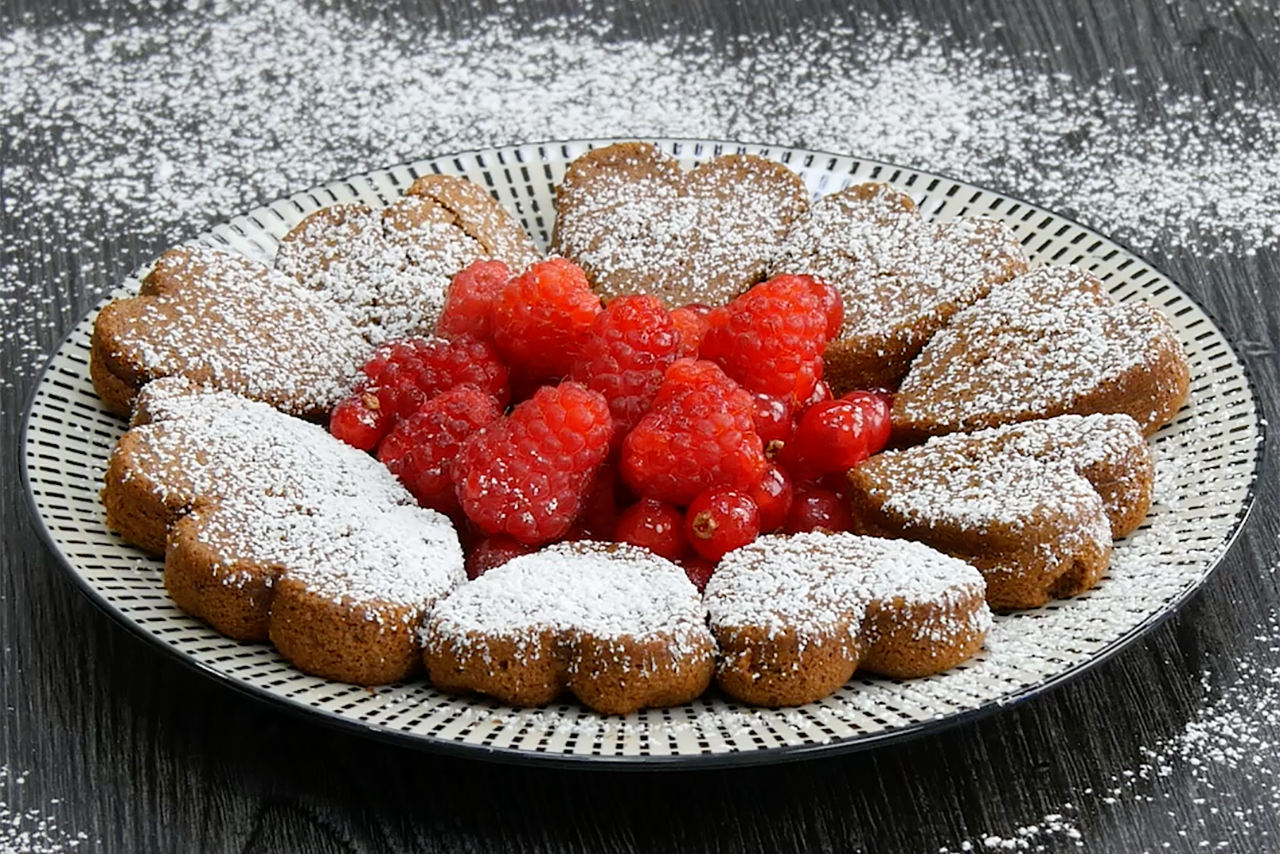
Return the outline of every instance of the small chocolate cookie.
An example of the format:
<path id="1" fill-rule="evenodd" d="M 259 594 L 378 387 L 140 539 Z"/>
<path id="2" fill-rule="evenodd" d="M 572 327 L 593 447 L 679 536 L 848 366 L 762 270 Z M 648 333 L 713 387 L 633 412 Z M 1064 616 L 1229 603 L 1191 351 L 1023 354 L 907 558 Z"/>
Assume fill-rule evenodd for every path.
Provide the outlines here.
<path id="1" fill-rule="evenodd" d="M 306 672 L 347 683 L 376 684 L 402 680 L 420 669 L 419 628 L 436 600 L 465 580 L 460 545 L 448 518 L 419 506 L 379 461 L 331 437 L 322 428 L 229 393 L 200 390 L 177 378 L 152 382 L 141 394 L 134 426 L 122 436 L 109 461 L 102 496 L 109 526 L 128 542 L 165 557 L 164 585 L 177 606 L 225 635 L 242 640 L 271 640 L 284 657 Z"/>
<path id="2" fill-rule="evenodd" d="M 894 444 L 905 445 L 921 442 L 925 437 L 1071 413 L 1123 413 L 1132 416 L 1148 436 L 1175 416 L 1189 392 L 1189 364 L 1173 329 L 1158 310 L 1144 303 L 1115 303 L 1093 275 L 1074 267 L 1042 267 L 1015 279 L 955 316 L 925 347 L 902 383 L 892 408 Z"/>
<path id="3" fill-rule="evenodd" d="M 417 180 L 403 197 L 379 211 L 363 204 L 342 204 L 320 209 L 306 217 L 282 239 L 276 258 L 276 268 L 292 276 L 307 287 L 325 294 L 376 344 L 399 337 L 433 335 L 450 281 L 457 272 L 479 258 L 497 258 L 517 272 L 540 257 L 532 242 L 506 210 L 479 187 L 464 179 L 434 174 Z"/>
<path id="4" fill-rule="evenodd" d="M 545 705 L 568 691 L 592 709 L 609 714 L 627 714 L 641 708 L 679 705 L 700 696 L 712 680 L 716 646 L 706 626 L 706 611 L 697 591 L 681 567 L 630 544 L 580 542 L 557 544 L 514 559 L 461 588 L 437 606 L 425 630 L 425 659 L 431 680 L 439 688 L 453 692 L 476 691 L 516 706 Z"/>
<path id="5" fill-rule="evenodd" d="M 792 227 L 770 269 L 770 275 L 807 274 L 824 279 L 839 291 L 844 301 L 844 321 L 839 337 L 828 344 L 824 357 L 824 378 L 836 395 L 855 389 L 896 387 L 929 339 L 958 311 L 990 293 L 991 289 L 1028 270 L 1021 244 L 1007 227 L 994 219 L 970 218 L 936 223 L 923 218 L 910 196 L 881 183 L 856 184 L 819 200 Z"/>
<path id="6" fill-rule="evenodd" d="M 724 556 L 708 583 L 705 596 L 713 631 L 722 651 L 716 674 L 717 684 L 732 697 L 754 704 L 773 707 L 798 705 L 819 700 L 843 686 L 858 669 L 898 678 L 911 678 L 941 673 L 970 658 L 981 647 L 992 619 L 984 598 L 984 579 L 974 567 L 917 542 L 815 532 L 790 536 L 767 535 Z"/>
<path id="7" fill-rule="evenodd" d="M 594 288 L 606 301 L 623 294 L 652 293 L 673 309 L 692 302 L 718 306 L 761 281 L 791 223 L 807 209 L 809 194 L 800 178 L 782 164 L 752 155 L 726 155 L 683 172 L 676 161 L 648 143 L 620 143 L 591 151 L 572 162 L 556 192 L 557 215 L 551 248 L 583 267 Z"/>
<path id="8" fill-rule="evenodd" d="M 242 256 L 202 246 L 183 246 L 165 252 L 145 278 L 139 296 L 116 300 L 101 309 L 91 336 L 90 375 L 99 397 L 110 411 L 127 416 L 140 388 L 156 378 L 174 376 L 232 391 L 303 417 L 321 419 L 347 393 L 372 349 L 358 329 L 323 296 L 304 289 L 290 278 Z"/>
<path id="9" fill-rule="evenodd" d="M 998 610 L 1037 607 L 1055 598 L 1075 595 L 1095 585 L 1108 567 L 1113 536 L 1124 536 L 1140 523 L 1150 506 L 1154 472 L 1150 451 L 1134 420 L 1124 415 L 1067 416 L 963 435 L 957 434 L 931 439 L 923 445 L 876 455 L 848 472 L 848 491 L 856 526 L 865 534 L 914 539 L 966 560 L 984 573 L 989 605 Z"/>

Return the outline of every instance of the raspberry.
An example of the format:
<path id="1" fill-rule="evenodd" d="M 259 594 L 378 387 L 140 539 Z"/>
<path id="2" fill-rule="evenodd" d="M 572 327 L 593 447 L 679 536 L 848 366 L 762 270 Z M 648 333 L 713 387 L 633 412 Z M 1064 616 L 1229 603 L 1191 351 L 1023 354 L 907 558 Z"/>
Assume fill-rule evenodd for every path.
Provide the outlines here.
<path id="1" fill-rule="evenodd" d="M 619 514 L 615 530 L 615 540 L 643 547 L 660 556 L 677 562 L 690 553 L 690 547 L 684 528 L 684 513 L 675 505 L 650 499 L 642 499 Z"/>
<path id="2" fill-rule="evenodd" d="M 562 258 L 554 258 L 533 265 L 521 275 L 508 283 L 495 303 L 493 313 L 493 337 L 501 353 L 509 363 L 535 382 L 553 381 L 568 375 L 601 307 L 599 297 L 591 291 L 584 273 L 579 267 Z"/>
<path id="3" fill-rule="evenodd" d="M 759 479 L 765 467 L 764 447 L 754 428 L 752 398 L 712 363 L 701 360 L 681 359 L 673 363 L 667 370 L 650 410 L 623 441 L 620 470 L 625 481 L 641 496 L 684 506 L 700 493 L 718 487 L 746 490 Z"/>
<path id="4" fill-rule="evenodd" d="M 462 384 L 472 384 L 493 397 L 500 407 L 504 407 L 509 399 L 508 369 L 500 358 L 494 345 L 468 336 L 455 339 L 402 339 L 380 346 L 363 368 L 366 378 L 362 388 L 376 394 L 382 406 L 398 418 L 407 418 L 438 393 Z"/>
<path id="5" fill-rule="evenodd" d="M 372 451 L 392 427 L 395 419 L 393 413 L 383 408 L 377 396 L 367 391 L 360 391 L 339 402 L 331 413 L 329 424 L 329 432 L 339 439 L 361 450 Z"/>
<path id="6" fill-rule="evenodd" d="M 782 528 L 794 499 L 794 488 L 792 479 L 785 469 L 771 462 L 766 468 L 760 479 L 747 493 L 755 503 L 759 511 L 761 532 L 772 532 Z"/>
<path id="7" fill-rule="evenodd" d="M 418 500 L 420 504 L 446 514 L 456 513 L 458 505 L 448 467 L 464 439 L 480 427 L 498 418 L 502 414 L 493 398 L 472 385 L 464 385 L 440 393 L 407 418 L 402 419 L 378 446 L 377 456 Z"/>
<path id="8" fill-rule="evenodd" d="M 889 441 L 892 427 L 891 422 L 892 394 L 882 390 L 860 391 L 847 392 L 841 399 L 853 402 L 863 409 L 866 430 L 868 454 L 875 454 L 884 449 Z"/>
<path id="9" fill-rule="evenodd" d="M 515 557 L 532 552 L 535 547 L 524 544 L 506 535 L 498 534 L 481 540 L 465 556 L 465 569 L 469 578 L 473 580 L 488 571 L 504 564 Z"/>
<path id="10" fill-rule="evenodd" d="M 649 295 L 629 295 L 615 299 L 595 317 L 590 334 L 584 340 L 581 354 L 573 365 L 570 377 L 603 394 L 608 401 L 615 426 L 613 445 L 617 447 L 648 409 L 661 383 L 666 369 L 676 358 L 680 338 L 668 312 L 658 299 Z"/>
<path id="11" fill-rule="evenodd" d="M 835 493 L 825 489 L 814 488 L 797 491 L 783 529 L 788 534 L 816 531 L 832 533 L 852 530 L 853 524 L 852 514 L 846 502 Z"/>
<path id="12" fill-rule="evenodd" d="M 607 462 L 597 468 L 584 498 L 582 507 L 565 538 L 571 540 L 584 540 L 609 541 L 614 539 L 614 532 L 618 516 L 617 501 L 615 496 L 616 468 Z"/>
<path id="13" fill-rule="evenodd" d="M 447 291 L 442 312 L 437 323 L 438 334 L 443 337 L 452 338 L 467 336 L 482 340 L 490 339 L 492 332 L 492 313 L 494 304 L 511 277 L 511 272 L 505 263 L 495 260 L 478 260 L 462 270 L 454 277 Z"/>
<path id="14" fill-rule="evenodd" d="M 696 302 L 674 310 L 669 314 L 680 336 L 679 356 L 696 358 L 703 338 L 709 326 L 708 316 L 711 310 L 708 306 Z"/>
<path id="15" fill-rule="evenodd" d="M 857 402 L 843 398 L 818 403 L 806 411 L 793 435 L 781 452 L 780 459 L 792 474 L 801 478 L 813 478 L 829 473 L 846 471 L 869 457 L 868 438 L 870 432 L 866 407 Z"/>
<path id="16" fill-rule="evenodd" d="M 816 290 L 822 302 L 824 314 L 826 318 L 826 336 L 828 341 L 834 340 L 840 337 L 840 331 L 843 324 L 844 314 L 842 297 L 836 288 L 820 279 L 814 279 L 817 286 Z"/>
<path id="17" fill-rule="evenodd" d="M 700 357 L 719 363 L 728 375 L 748 390 L 767 393 L 797 403 L 808 400 L 822 374 L 822 353 L 828 340 L 828 319 L 825 286 L 808 276 L 780 276 L 752 288 L 709 316 L 710 327 L 701 342 Z"/>
<path id="18" fill-rule="evenodd" d="M 685 530 L 691 544 L 699 556 L 709 561 L 718 561 L 728 552 L 754 541 L 760 532 L 760 519 L 757 506 L 747 494 L 730 489 L 717 489 L 699 494 L 689 506 L 685 518 Z"/>
<path id="19" fill-rule="evenodd" d="M 613 427 L 605 398 L 578 383 L 567 381 L 557 386 L 540 388 L 531 399 L 516 406 L 510 414 L 477 430 L 463 444 L 451 468 L 460 504 L 467 517 L 485 534 L 505 533 L 528 545 L 544 544 L 564 535 L 580 511 L 596 470 L 606 456 Z"/>

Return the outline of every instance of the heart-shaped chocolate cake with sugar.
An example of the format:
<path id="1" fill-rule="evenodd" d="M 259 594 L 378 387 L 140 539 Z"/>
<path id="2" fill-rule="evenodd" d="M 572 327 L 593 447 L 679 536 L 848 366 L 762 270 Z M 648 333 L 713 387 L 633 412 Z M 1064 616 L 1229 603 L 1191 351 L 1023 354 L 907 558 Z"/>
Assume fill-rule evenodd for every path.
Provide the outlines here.
<path id="1" fill-rule="evenodd" d="M 1174 417 L 1189 391 L 1189 364 L 1172 327 L 1158 310 L 1144 303 L 1114 303 L 1095 277 L 1076 267 L 1041 267 L 993 290 L 990 295 L 957 314 L 924 348 L 904 379 L 894 401 L 892 415 L 895 444 L 913 444 L 931 436 L 1065 414 L 1124 413 L 1134 418 L 1147 436 Z"/>
<path id="2" fill-rule="evenodd" d="M 560 543 L 511 560 L 457 590 L 437 606 L 425 629 L 425 659 L 432 684 L 446 691 L 478 691 L 515 706 L 545 705 L 568 691 L 596 711 L 624 715 L 641 708 L 679 705 L 700 696 L 712 680 L 716 647 L 706 623 L 706 610 L 696 589 L 681 567 L 634 545 L 581 541 Z"/>
<path id="3" fill-rule="evenodd" d="M 308 290 L 288 276 L 242 256 L 202 246 L 185 246 L 166 251 L 143 281 L 140 295 L 113 301 L 101 310 L 91 335 L 90 372 L 94 387 L 105 406 L 117 414 L 127 415 L 140 388 L 160 377 L 179 376 L 198 383 L 232 391 L 303 417 L 321 419 L 348 391 L 373 348 L 348 317 L 326 295 Z"/>
<path id="4" fill-rule="evenodd" d="M 707 585 L 705 598 L 713 631 L 722 650 L 716 676 L 719 686 L 734 698 L 769 707 L 792 706 L 819 700 L 845 684 L 857 669 L 898 678 L 910 678 L 940 673 L 965 661 L 981 647 L 991 622 L 982 576 L 974 567 L 920 543 L 864 537 L 846 533 L 811 532 L 788 537 L 768 535 L 725 555 Z"/>
<path id="5" fill-rule="evenodd" d="M 720 305 L 762 280 L 789 227 L 808 207 L 809 194 L 800 178 L 781 164 L 751 155 L 725 155 L 684 172 L 676 161 L 648 143 L 620 143 L 592 151 L 573 161 L 556 192 L 557 217 L 552 244 L 553 250 L 582 266 L 596 291 L 607 301 L 623 294 L 652 293 L 672 308 L 691 303 Z"/>
<path id="6" fill-rule="evenodd" d="M 421 669 L 420 627 L 434 602 L 464 581 L 462 550 L 449 519 L 420 506 L 379 461 L 331 437 L 320 427 L 227 392 L 203 391 L 178 378 L 154 381 L 140 394 L 134 425 L 119 441 L 109 461 L 102 496 L 109 526 L 128 542 L 165 557 L 164 582 L 174 604 L 232 638 L 272 641 L 283 656 L 303 670 L 326 678 L 366 685 L 400 681 Z"/>
<path id="7" fill-rule="evenodd" d="M 824 377 L 836 395 L 855 389 L 896 387 L 927 342 L 954 314 L 1027 269 L 1027 261 L 1017 237 L 1001 222 L 984 217 L 937 222 L 924 219 L 910 196 L 879 182 L 853 185 L 816 201 L 791 229 L 770 269 L 770 275 L 805 274 L 817 276 L 835 287 L 843 298 L 844 320 L 838 337 L 826 346 Z"/>
<path id="8" fill-rule="evenodd" d="M 376 345 L 390 339 L 433 334 L 452 276 L 480 257 L 499 260 L 520 271 L 540 257 L 535 246 L 512 216 L 481 188 L 464 179 L 439 174 L 419 178 L 401 198 L 379 211 L 363 204 L 342 204 L 320 209 L 304 219 L 281 240 L 275 266 L 312 289 L 326 293 Z"/>
<path id="9" fill-rule="evenodd" d="M 857 528 L 868 535 L 918 540 L 975 565 L 986 578 L 988 602 L 996 609 L 1036 608 L 1053 598 L 1075 595 L 1095 585 L 1108 565 L 1113 537 L 1126 535 L 1142 521 L 1150 506 L 1154 475 L 1151 452 L 1136 422 L 1127 415 L 1064 416 L 965 434 L 937 437 L 915 447 L 875 455 L 848 473 L 848 495 Z"/>

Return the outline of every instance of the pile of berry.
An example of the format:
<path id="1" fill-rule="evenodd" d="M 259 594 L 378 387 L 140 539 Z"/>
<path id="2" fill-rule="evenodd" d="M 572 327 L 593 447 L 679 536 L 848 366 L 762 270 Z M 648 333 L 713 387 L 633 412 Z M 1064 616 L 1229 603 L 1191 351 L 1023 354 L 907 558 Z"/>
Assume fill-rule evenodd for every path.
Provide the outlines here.
<path id="1" fill-rule="evenodd" d="M 580 268 L 558 257 L 536 264 L 517 277 L 501 262 L 478 261 L 454 277 L 434 339 L 407 339 L 383 345 L 364 367 L 362 383 L 332 412 L 330 431 L 348 443 L 375 453 L 424 505 L 450 515 L 461 532 L 471 577 L 542 545 L 567 538 L 630 542 L 681 563 L 701 588 L 724 553 L 771 531 L 847 530 L 853 523 L 842 494 L 845 472 L 885 446 L 889 437 L 889 395 L 878 391 L 856 391 L 834 400 L 823 379 L 823 351 L 844 320 L 841 298 L 833 288 L 809 276 L 779 276 L 714 309 L 696 304 L 669 311 L 652 295 L 622 296 L 603 307 Z"/>

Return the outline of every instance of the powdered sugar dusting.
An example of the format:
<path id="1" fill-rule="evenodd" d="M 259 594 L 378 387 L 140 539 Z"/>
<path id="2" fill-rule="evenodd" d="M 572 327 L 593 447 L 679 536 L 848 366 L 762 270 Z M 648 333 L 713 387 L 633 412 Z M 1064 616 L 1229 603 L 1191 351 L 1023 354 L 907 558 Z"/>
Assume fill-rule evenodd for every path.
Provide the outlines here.
<path id="1" fill-rule="evenodd" d="M 147 471 L 159 489 L 174 491 L 169 500 L 217 502 L 217 512 L 204 512 L 199 536 L 229 558 L 283 567 L 318 594 L 340 603 L 345 598 L 424 607 L 463 581 L 461 549 L 451 523 L 445 517 L 420 507 L 379 461 L 336 440 L 318 426 L 283 415 L 268 407 L 224 392 L 193 393 L 182 384 L 162 380 L 147 387 L 141 403 L 151 422 L 133 429 L 145 435 L 145 449 L 134 465 Z"/>
<path id="2" fill-rule="evenodd" d="M 283 240 L 276 257 L 276 267 L 332 299 L 375 345 L 401 337 L 431 334 L 443 307 L 445 292 L 453 275 L 483 254 L 480 245 L 450 221 L 423 215 L 436 206 L 426 200 L 410 197 L 397 201 L 382 212 L 351 204 L 307 218 Z"/>
<path id="3" fill-rule="evenodd" d="M 202 246 L 190 246 L 168 253 L 157 266 L 165 272 L 161 293 L 139 297 L 114 306 L 119 310 L 102 316 L 99 337 L 108 362 L 123 365 L 129 374 L 146 378 L 183 376 L 243 394 L 300 415 L 326 411 L 347 394 L 371 349 L 350 322 L 324 297 L 306 290 L 290 278 L 246 258 Z"/>
<path id="4" fill-rule="evenodd" d="M 56 798 L 50 805 L 39 807 L 22 807 L 22 797 L 11 796 L 12 800 L 0 797 L 0 850 L 6 854 L 59 854 L 80 849 L 82 845 L 98 844 L 87 833 L 70 831 L 60 826 L 56 816 Z M 0 790 L 21 791 L 30 772 L 12 772 L 8 765 L 0 765 Z"/>
<path id="5" fill-rule="evenodd" d="M 1280 243 L 1269 209 L 1280 178 L 1280 111 L 1228 92 L 1216 99 L 1161 92 L 1164 121 L 1153 126 L 1105 81 L 1092 85 L 1018 67 L 998 51 L 965 44 L 907 18 L 892 24 L 858 17 L 827 19 L 752 48 L 750 59 L 739 59 L 709 36 L 642 42 L 610 37 L 593 19 L 550 19 L 533 28 L 513 24 L 504 10 L 460 32 L 439 32 L 416 22 L 370 22 L 291 0 L 266 5 L 226 0 L 207 14 L 175 11 L 156 23 L 134 24 L 127 15 L 45 29 L 19 28 L 0 38 L 0 110 L 7 148 L 1 171 L 4 211 L 17 224 L 8 241 L 54 235 L 66 249 L 58 264 L 82 277 L 90 297 L 114 286 L 130 267 L 227 214 L 328 179 L 435 152 L 531 140 L 593 137 L 616 133 L 774 140 L 826 150 L 849 151 L 961 176 L 1066 211 L 1145 250 L 1164 239 L 1211 253 L 1250 252 Z M 57 314 L 62 295 L 43 293 L 45 266 L 13 243 L 0 248 L 0 298 L 14 311 L 4 329 L 32 355 L 26 373 L 40 363 L 48 344 L 34 327 L 64 328 L 73 317 Z M 150 248 L 105 270 L 94 260 L 101 233 L 140 238 Z M 1228 22 L 1234 13 L 1226 7 L 1204 13 Z M 787 80 L 787 86 L 754 86 L 756 80 Z"/>
<path id="6" fill-rule="evenodd" d="M 998 221 L 976 218 L 941 223 L 924 219 L 913 204 L 903 204 L 903 195 L 884 186 L 872 195 L 847 191 L 821 198 L 787 235 L 773 272 L 816 275 L 837 287 L 843 297 L 845 312 L 841 337 L 882 336 L 889 328 L 912 327 L 917 349 L 953 314 L 986 294 L 992 285 L 1025 268 L 1024 252 L 1013 233 Z"/>
<path id="7" fill-rule="evenodd" d="M 921 544 L 903 540 L 884 540 L 845 534 L 808 533 L 789 536 L 767 535 L 724 556 L 708 584 L 705 597 L 714 629 L 759 629 L 769 636 L 792 632 L 801 639 L 829 637 L 836 632 L 848 632 L 850 642 L 858 637 L 868 605 L 900 599 L 907 610 L 928 603 L 953 603 L 970 597 L 986 588 L 981 575 L 971 566 Z M 983 620 L 990 620 L 985 604 L 978 608 Z M 962 627 L 956 626 L 949 632 L 933 626 L 942 635 L 953 634 Z"/>
<path id="8" fill-rule="evenodd" d="M 925 347 L 904 380 L 895 402 L 895 422 L 927 425 L 938 424 L 961 430 L 1000 422 L 1061 413 L 1140 366 L 1151 365 L 1154 375 L 1165 354 L 1182 352 L 1171 328 L 1159 313 L 1144 304 L 1116 304 L 1105 295 L 1096 279 L 1075 267 L 1041 267 L 994 289 L 990 295 L 956 315 Z M 1156 375 L 1154 383 L 1163 395 L 1170 378 Z"/>
<path id="9" fill-rule="evenodd" d="M 533 636 L 547 629 L 559 632 L 584 632 L 600 639 L 632 638 L 638 640 L 669 634 L 677 648 L 707 649 L 710 640 L 705 627 L 705 612 L 697 592 L 680 567 L 637 547 L 621 544 L 559 543 L 513 559 L 458 590 L 437 608 L 431 619 L 431 633 L 453 638 L 477 632 L 493 636 Z"/>
<path id="10" fill-rule="evenodd" d="M 615 162 L 594 162 L 592 171 L 570 168 L 557 200 L 556 249 L 585 268 L 593 284 L 606 298 L 634 292 L 649 292 L 661 296 L 672 308 L 692 302 L 716 305 L 726 302 L 762 278 L 791 222 L 807 207 L 807 194 L 800 179 L 769 161 L 719 158 L 683 174 L 664 154 L 647 161 L 650 150 L 641 156 L 624 155 Z"/>

